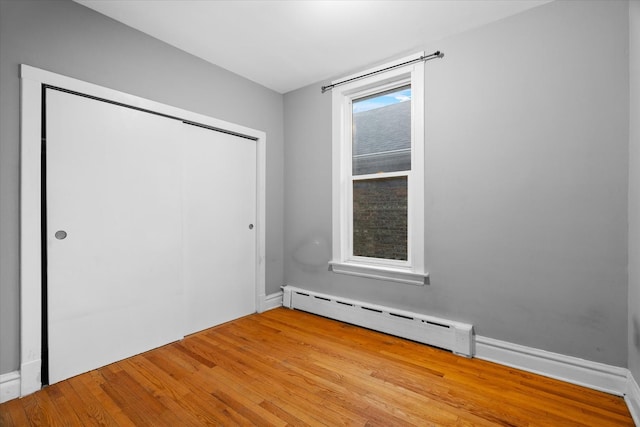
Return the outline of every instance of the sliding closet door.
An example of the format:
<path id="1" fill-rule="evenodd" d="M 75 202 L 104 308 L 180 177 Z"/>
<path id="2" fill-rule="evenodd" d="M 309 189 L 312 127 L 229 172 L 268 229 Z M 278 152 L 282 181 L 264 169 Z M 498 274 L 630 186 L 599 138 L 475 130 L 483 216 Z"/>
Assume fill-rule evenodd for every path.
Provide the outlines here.
<path id="1" fill-rule="evenodd" d="M 182 234 L 181 227 L 181 144 L 185 141 L 177 136 L 185 127 L 181 122 L 107 103 L 49 89 L 46 93 L 46 165 L 48 284 L 49 383 L 53 383 L 181 338 L 184 331 L 184 298 L 181 281 Z"/>
<path id="2" fill-rule="evenodd" d="M 256 311 L 256 148 L 256 141 L 185 124 L 188 129 L 183 133 L 184 151 L 183 203 L 184 211 L 184 277 L 186 301 L 186 333 L 192 333 L 252 313 Z"/>

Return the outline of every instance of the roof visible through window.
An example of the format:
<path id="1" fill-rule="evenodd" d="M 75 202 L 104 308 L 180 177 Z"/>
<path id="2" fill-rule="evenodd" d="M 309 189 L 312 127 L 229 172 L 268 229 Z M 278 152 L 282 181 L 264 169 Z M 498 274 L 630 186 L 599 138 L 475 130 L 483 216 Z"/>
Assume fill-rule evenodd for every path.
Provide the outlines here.
<path id="1" fill-rule="evenodd" d="M 386 92 L 381 93 L 377 93 L 373 95 L 358 99 L 353 101 L 353 112 L 354 114 L 391 105 L 412 100 L 411 99 L 411 86 L 407 86 L 400 88 L 396 88 Z"/>

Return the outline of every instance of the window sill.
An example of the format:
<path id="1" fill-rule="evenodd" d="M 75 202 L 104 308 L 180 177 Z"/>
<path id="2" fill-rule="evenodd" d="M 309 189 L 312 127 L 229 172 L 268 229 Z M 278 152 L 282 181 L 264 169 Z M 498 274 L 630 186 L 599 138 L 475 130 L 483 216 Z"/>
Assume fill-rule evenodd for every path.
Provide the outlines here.
<path id="1" fill-rule="evenodd" d="M 387 267 L 376 266 L 344 262 L 329 261 L 330 268 L 334 273 L 350 275 L 374 279 L 390 281 L 418 286 L 422 286 L 429 283 L 428 280 L 429 276 L 428 273 L 418 273 L 407 270 Z"/>

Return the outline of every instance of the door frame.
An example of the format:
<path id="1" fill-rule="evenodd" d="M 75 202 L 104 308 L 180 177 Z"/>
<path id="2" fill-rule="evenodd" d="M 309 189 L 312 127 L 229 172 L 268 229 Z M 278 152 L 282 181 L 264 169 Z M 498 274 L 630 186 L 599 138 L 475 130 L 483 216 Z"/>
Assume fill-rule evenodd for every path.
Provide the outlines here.
<path id="1" fill-rule="evenodd" d="M 42 347 L 42 278 L 43 268 L 42 245 L 42 151 L 41 140 L 42 118 L 42 92 L 45 85 L 63 89 L 172 117 L 214 129 L 254 139 L 257 145 L 256 184 L 256 255 L 255 259 L 256 279 L 255 307 L 259 313 L 266 309 L 266 238 L 265 227 L 266 208 L 266 132 L 242 126 L 90 83 L 26 65 L 21 63 L 21 114 L 20 135 L 21 140 L 20 235 L 20 395 L 24 396 L 41 389 Z"/>

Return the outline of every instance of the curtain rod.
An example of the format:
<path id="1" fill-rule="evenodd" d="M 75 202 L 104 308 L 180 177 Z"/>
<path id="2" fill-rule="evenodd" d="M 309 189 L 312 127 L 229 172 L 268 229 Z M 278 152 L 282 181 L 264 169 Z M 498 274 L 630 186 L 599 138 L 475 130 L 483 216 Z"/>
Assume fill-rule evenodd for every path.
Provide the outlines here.
<path id="1" fill-rule="evenodd" d="M 407 65 L 420 61 L 425 62 L 432 59 L 444 57 L 444 53 L 440 51 L 437 51 L 431 54 L 421 56 L 418 58 L 371 72 L 351 78 L 341 81 L 325 86 L 321 86 L 321 92 L 324 93 L 332 89 L 337 86 L 356 80 L 360 79 L 383 72 Z"/>

